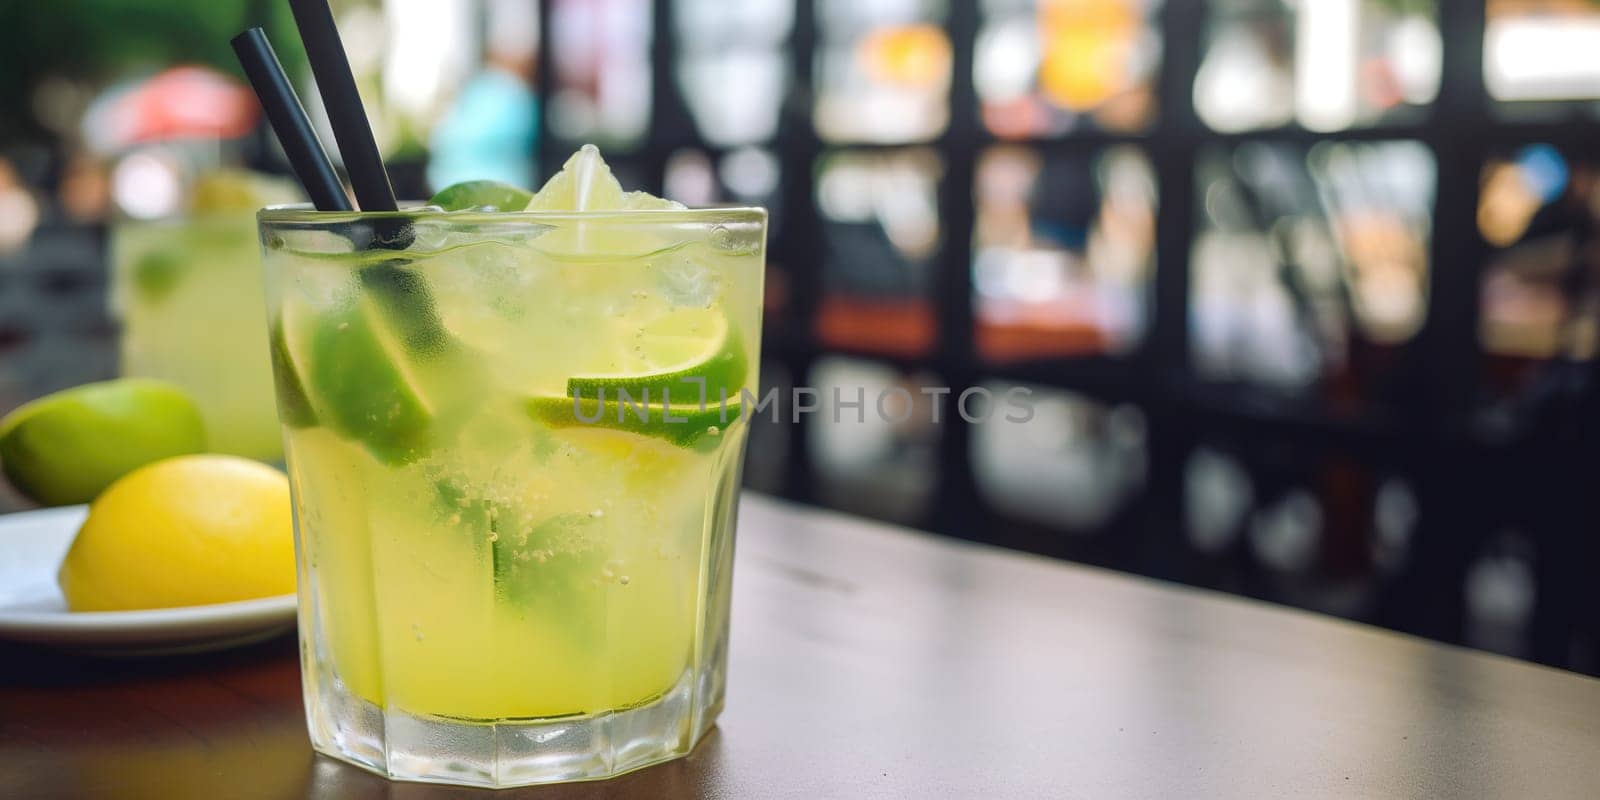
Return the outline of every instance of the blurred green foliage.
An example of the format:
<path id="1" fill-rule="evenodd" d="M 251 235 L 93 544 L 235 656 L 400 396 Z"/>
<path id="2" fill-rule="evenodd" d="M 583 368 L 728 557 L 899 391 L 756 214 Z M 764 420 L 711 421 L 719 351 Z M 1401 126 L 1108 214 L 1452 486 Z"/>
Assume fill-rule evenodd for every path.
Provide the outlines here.
<path id="1" fill-rule="evenodd" d="M 243 29 L 258 25 L 264 27 L 291 76 L 304 74 L 305 57 L 287 3 L 280 0 L 0 0 L 0 146 L 52 138 L 35 114 L 34 94 L 43 80 L 60 77 L 94 88 L 184 62 L 206 64 L 236 75 L 241 74 L 228 41 Z"/>

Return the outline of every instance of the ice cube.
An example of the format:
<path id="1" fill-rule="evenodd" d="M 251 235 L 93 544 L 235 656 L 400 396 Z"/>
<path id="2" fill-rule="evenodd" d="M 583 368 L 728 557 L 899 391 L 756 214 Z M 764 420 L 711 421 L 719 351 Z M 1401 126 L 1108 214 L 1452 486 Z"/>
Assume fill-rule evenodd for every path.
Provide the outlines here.
<path id="1" fill-rule="evenodd" d="M 732 228 L 721 225 L 713 226 L 709 238 L 710 244 L 716 250 L 733 255 L 748 255 L 759 251 L 763 242 L 763 231 L 759 226 L 745 225 Z"/>
<path id="2" fill-rule="evenodd" d="M 719 292 L 719 278 L 715 272 L 690 259 L 680 259 L 657 265 L 656 270 L 658 288 L 663 296 L 673 307 L 708 307 Z"/>

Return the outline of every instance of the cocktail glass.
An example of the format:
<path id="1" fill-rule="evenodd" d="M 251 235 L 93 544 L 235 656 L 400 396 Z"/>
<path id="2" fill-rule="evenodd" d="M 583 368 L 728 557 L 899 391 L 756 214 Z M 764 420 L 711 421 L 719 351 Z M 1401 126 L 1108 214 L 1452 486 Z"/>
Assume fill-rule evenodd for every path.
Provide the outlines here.
<path id="1" fill-rule="evenodd" d="M 712 726 L 723 701 L 735 508 L 759 350 L 765 214 L 761 209 L 485 213 L 417 211 L 383 214 L 321 212 L 286 206 L 259 214 L 272 356 L 296 513 L 304 687 L 312 742 L 318 751 L 399 779 L 497 786 L 602 778 L 685 754 Z"/>
<path id="2" fill-rule="evenodd" d="M 282 441 L 274 406 L 266 333 L 260 318 L 263 295 L 256 223 L 250 211 L 203 213 L 166 220 L 121 222 L 112 229 L 110 308 L 121 324 L 120 362 L 123 375 L 164 379 L 179 385 L 196 401 L 206 425 L 209 449 L 270 462 L 282 461 Z"/>

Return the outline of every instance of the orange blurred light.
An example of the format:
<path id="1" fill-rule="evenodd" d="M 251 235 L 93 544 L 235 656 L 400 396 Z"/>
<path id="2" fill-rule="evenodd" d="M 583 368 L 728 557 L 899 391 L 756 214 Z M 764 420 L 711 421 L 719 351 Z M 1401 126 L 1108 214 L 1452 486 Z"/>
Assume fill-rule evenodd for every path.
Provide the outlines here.
<path id="1" fill-rule="evenodd" d="M 937 324 L 933 309 L 925 300 L 913 298 L 875 299 L 835 296 L 824 298 L 818 309 L 814 327 L 816 337 L 822 345 L 858 352 L 867 352 L 899 357 L 911 358 L 923 356 L 930 352 L 937 339 Z"/>
<path id="2" fill-rule="evenodd" d="M 926 24 L 888 27 L 874 31 L 862 41 L 861 52 L 869 74 L 874 80 L 916 87 L 936 86 L 948 77 L 951 67 L 951 47 L 948 37 L 940 27 Z"/>
<path id="3" fill-rule="evenodd" d="M 1039 83 L 1041 92 L 1054 103 L 1069 110 L 1086 111 L 1105 102 L 1128 86 L 1130 81 L 1129 66 L 1141 23 L 1141 14 L 1128 0 L 1053 0 L 1040 5 L 1039 24 L 1043 55 L 1039 70 Z"/>

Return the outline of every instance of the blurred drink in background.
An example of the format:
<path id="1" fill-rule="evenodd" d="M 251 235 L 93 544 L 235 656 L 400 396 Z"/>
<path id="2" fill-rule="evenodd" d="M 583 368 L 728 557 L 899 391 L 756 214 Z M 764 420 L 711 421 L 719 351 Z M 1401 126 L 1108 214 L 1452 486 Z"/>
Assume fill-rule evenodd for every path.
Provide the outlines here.
<path id="1" fill-rule="evenodd" d="M 296 200 L 296 190 L 289 184 L 245 173 L 218 172 L 196 183 L 189 213 L 171 219 L 121 222 L 112 228 L 110 255 L 110 308 L 122 327 L 119 345 L 121 374 L 168 380 L 185 388 L 200 406 L 206 423 L 210 450 L 273 462 L 282 460 L 282 443 L 275 408 L 268 350 L 255 211 L 265 204 Z"/>

